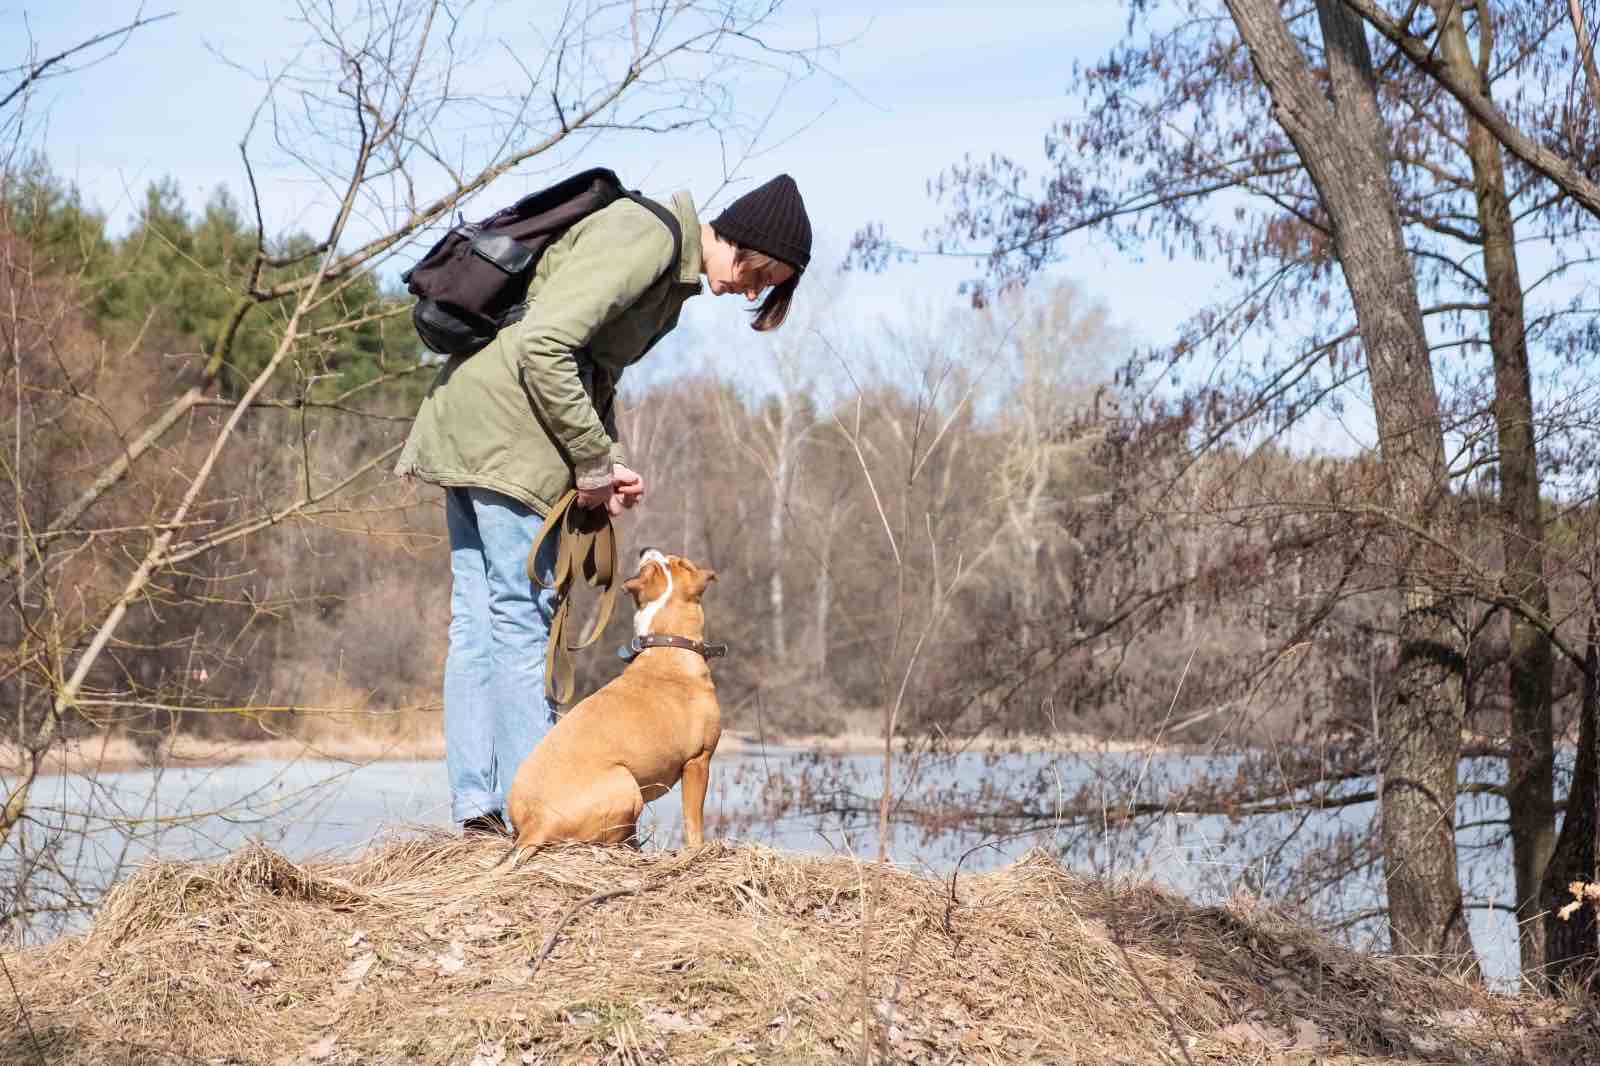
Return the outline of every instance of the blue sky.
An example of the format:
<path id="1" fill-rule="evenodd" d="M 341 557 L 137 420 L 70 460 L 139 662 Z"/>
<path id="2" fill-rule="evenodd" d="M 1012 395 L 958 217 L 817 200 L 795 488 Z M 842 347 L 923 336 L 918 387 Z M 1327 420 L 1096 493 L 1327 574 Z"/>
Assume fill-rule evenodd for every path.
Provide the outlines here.
<path id="1" fill-rule="evenodd" d="M 812 3 L 790 1 L 777 31 L 796 40 L 816 26 L 828 39 L 851 39 L 831 62 L 836 77 L 814 77 L 787 98 L 774 126 L 810 125 L 761 161 L 755 179 L 772 170 L 790 170 L 800 181 L 820 229 L 841 240 L 869 217 L 918 228 L 937 216 L 924 194 L 923 181 L 965 151 L 1037 155 L 1044 129 L 1065 103 L 1064 88 L 1072 61 L 1095 56 L 1114 40 L 1125 19 L 1119 3 L 951 5 Z M 79 181 L 94 200 L 116 212 L 151 179 L 173 173 L 197 199 L 218 183 L 243 184 L 236 143 L 261 95 L 257 82 L 219 57 L 257 70 L 277 68 L 291 55 L 303 34 L 289 0 L 263 0 L 251 5 L 173 0 L 176 17 L 146 29 L 100 65 L 49 85 L 42 101 L 51 116 L 46 145 L 56 166 Z M 0 8 L 0 25 L 29 27 L 43 52 L 131 16 L 141 5 L 129 0 L 50 0 Z M 659 139 L 627 148 L 641 183 L 707 185 L 714 181 L 718 164 L 676 140 Z M 537 5 L 500 3 L 484 7 L 512 29 Z M 492 72 L 504 57 L 490 56 L 473 61 Z M 767 103 L 759 88 L 749 103 Z"/>
<path id="2" fill-rule="evenodd" d="M 1116 2 L 946 4 L 801 2 L 787 4 L 775 32 L 795 41 L 813 32 L 847 42 L 830 61 L 831 75 L 812 78 L 786 95 L 772 128 L 793 134 L 744 170 L 754 182 L 783 170 L 797 177 L 818 234 L 818 267 L 835 266 L 852 234 L 867 221 L 883 221 L 899 238 L 914 239 L 941 216 L 924 183 L 963 154 L 998 152 L 1037 162 L 1047 125 L 1068 105 L 1064 91 L 1073 61 L 1096 58 L 1122 33 L 1127 14 Z M 143 6 L 146 13 L 174 10 L 177 16 L 141 31 L 114 56 L 47 87 L 33 106 L 48 124 L 41 139 L 53 165 L 123 225 L 149 182 L 171 174 L 192 206 L 199 206 L 219 183 L 241 192 L 246 184 L 236 145 L 261 96 L 261 84 L 243 70 L 277 69 L 305 36 L 288 0 L 262 0 L 249 4 L 171 0 Z M 1060 275 L 1079 281 L 1144 339 L 1154 340 L 1210 294 L 1202 269 L 1160 261 L 1140 263 L 1084 245 L 1061 267 Z M 969 264 L 924 261 L 876 278 L 827 279 L 827 269 L 814 270 L 801 297 L 825 296 L 836 321 L 864 322 L 960 301 L 953 293 Z M 628 182 L 655 193 L 685 186 L 702 198 L 719 183 L 719 161 L 705 140 L 682 136 L 597 145 L 573 165 L 612 164 Z M 129 0 L 50 0 L 0 7 L 0 27 L 30 29 L 42 55 L 133 16 L 141 6 Z M 319 224 L 326 216 L 326 199 L 316 189 L 262 169 L 268 228 Z M 685 316 L 691 335 L 741 345 L 758 343 L 748 330 L 726 331 L 742 321 L 734 298 L 693 300 Z M 486 209 L 552 180 L 548 172 L 503 177 L 479 203 Z M 478 10 L 509 35 L 545 4 L 489 3 Z M 480 77 L 492 83 L 502 57 L 480 59 Z M 754 85 L 749 104 L 765 107 L 764 86 Z"/>

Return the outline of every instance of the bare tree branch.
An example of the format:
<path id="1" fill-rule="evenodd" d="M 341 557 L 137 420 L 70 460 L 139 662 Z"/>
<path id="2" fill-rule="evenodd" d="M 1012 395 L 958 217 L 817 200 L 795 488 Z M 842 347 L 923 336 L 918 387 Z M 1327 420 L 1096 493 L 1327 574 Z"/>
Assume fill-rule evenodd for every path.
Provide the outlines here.
<path id="1" fill-rule="evenodd" d="M 33 85 L 47 76 L 57 76 L 70 73 L 74 68 L 52 69 L 73 57 L 109 41 L 117 40 L 117 49 L 112 50 L 111 55 L 135 32 L 144 27 L 176 16 L 177 12 L 169 12 L 151 16 L 140 15 L 123 26 L 91 37 L 43 60 L 29 63 L 12 70 L 20 72 L 20 79 L 0 100 L 0 110 L 4 110 Z"/>
<path id="2" fill-rule="evenodd" d="M 1600 221 L 1600 184 L 1589 178 L 1572 162 L 1541 144 L 1511 121 L 1480 86 L 1465 79 L 1438 56 L 1433 43 L 1413 35 L 1402 25 L 1389 17 L 1374 0 L 1341 0 L 1396 47 L 1415 67 L 1439 83 L 1478 121 L 1516 156 L 1567 193 L 1591 215 Z"/>

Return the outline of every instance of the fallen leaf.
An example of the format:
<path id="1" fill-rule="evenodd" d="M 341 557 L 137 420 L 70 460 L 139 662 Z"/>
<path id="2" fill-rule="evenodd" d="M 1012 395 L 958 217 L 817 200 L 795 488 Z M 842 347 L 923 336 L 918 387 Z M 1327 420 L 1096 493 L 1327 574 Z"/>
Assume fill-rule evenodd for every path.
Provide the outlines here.
<path id="1" fill-rule="evenodd" d="M 496 1045 L 480 1044 L 469 1066 L 501 1066 L 507 1056 L 503 1045 Z"/>
<path id="2" fill-rule="evenodd" d="M 1254 1022 L 1242 1021 L 1227 1026 L 1217 1031 L 1214 1035 L 1219 1039 L 1238 1045 L 1275 1043 L 1282 1035 L 1268 1027 L 1264 1027 Z"/>
<path id="3" fill-rule="evenodd" d="M 1413 1032 L 1411 1036 L 1411 1051 L 1426 1055 L 1436 1055 L 1441 1053 L 1444 1047 L 1444 1041 L 1429 1033 Z"/>
<path id="4" fill-rule="evenodd" d="M 437 957 L 436 964 L 441 972 L 447 975 L 452 975 L 458 973 L 465 968 L 464 947 L 461 941 L 454 940 L 450 942 L 450 949 L 448 953 Z"/>
<path id="5" fill-rule="evenodd" d="M 273 965 L 270 961 L 257 959 L 247 964 L 244 975 L 244 984 L 248 987 L 254 987 L 263 986 L 271 982 L 270 971 Z"/>
<path id="6" fill-rule="evenodd" d="M 678 1032 L 693 1031 L 704 1027 L 695 1024 L 676 1012 L 664 1010 L 655 1010 L 644 1016 L 643 1021 L 653 1028 L 667 1032 Z M 771 1024 L 776 1024 L 777 1018 Z"/>
<path id="7" fill-rule="evenodd" d="M 334 1050 L 336 1043 L 336 1035 L 330 1033 L 307 1047 L 304 1053 L 304 1058 L 311 1061 L 319 1061 L 328 1057 Z"/>
<path id="8" fill-rule="evenodd" d="M 347 967 L 342 976 L 337 994 L 346 995 L 353 993 L 378 960 L 375 953 L 369 951 L 351 962 Z"/>

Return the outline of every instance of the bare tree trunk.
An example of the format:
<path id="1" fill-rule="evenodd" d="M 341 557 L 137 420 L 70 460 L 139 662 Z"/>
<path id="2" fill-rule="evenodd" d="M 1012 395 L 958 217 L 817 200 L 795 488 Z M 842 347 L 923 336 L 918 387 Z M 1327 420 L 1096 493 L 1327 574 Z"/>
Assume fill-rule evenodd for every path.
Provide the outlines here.
<path id="1" fill-rule="evenodd" d="M 834 549 L 840 530 L 850 527 L 854 509 L 853 505 L 839 498 L 826 501 L 821 514 L 812 527 L 820 538 L 817 548 L 817 567 L 813 590 L 813 624 L 815 628 L 815 643 L 812 668 L 819 682 L 828 679 L 830 656 L 830 638 L 832 619 Z"/>
<path id="2" fill-rule="evenodd" d="M 1584 70 L 1588 87 L 1595 106 L 1600 109 L 1600 65 L 1596 64 L 1594 45 L 1589 33 L 1580 0 L 1568 0 L 1569 17 L 1573 26 L 1579 54 L 1579 60 Z"/>
<path id="3" fill-rule="evenodd" d="M 703 558 L 706 553 L 700 550 L 699 555 L 693 538 L 696 526 L 695 517 L 695 505 L 699 494 L 685 491 L 681 494 L 682 504 L 682 522 L 679 542 L 682 546 L 682 552 L 693 558 Z M 705 484 L 704 471 L 700 470 L 698 479 L 700 484 Z"/>
<path id="4" fill-rule="evenodd" d="M 1545 915 L 1543 925 L 1544 975 L 1550 989 L 1557 991 L 1565 978 L 1572 977 L 1592 983 L 1600 976 L 1600 911 L 1590 905 L 1581 908 L 1564 922 L 1554 913 L 1571 899 L 1567 886 L 1574 882 L 1600 883 L 1600 756 L 1600 649 L 1597 645 L 1597 618 L 1591 613 L 1586 647 L 1577 755 L 1561 831 L 1544 875 L 1539 903 Z"/>
<path id="5" fill-rule="evenodd" d="M 1258 623 L 1258 634 L 1261 650 L 1265 652 L 1274 646 L 1276 639 L 1272 631 L 1273 617 L 1273 601 L 1279 595 L 1277 557 L 1274 551 L 1273 534 L 1269 528 L 1263 534 L 1265 545 L 1265 554 L 1263 566 L 1264 578 L 1259 606 Z"/>
<path id="6" fill-rule="evenodd" d="M 812 666 L 819 681 L 827 677 L 829 648 L 829 632 L 832 592 L 831 570 L 832 560 L 833 531 L 828 527 L 823 542 L 819 547 L 819 564 L 814 586 L 815 656 Z"/>
<path id="7" fill-rule="evenodd" d="M 1283 20 L 1277 0 L 1226 0 L 1229 10 L 1272 97 L 1274 116 L 1295 144 L 1329 216 L 1342 269 L 1354 303 L 1367 357 L 1388 500 L 1398 524 L 1415 531 L 1400 556 L 1400 654 L 1391 701 L 1385 709 L 1380 757 L 1385 773 L 1382 825 L 1392 950 L 1434 957 L 1450 969 L 1477 967 L 1461 901 L 1454 834 L 1462 706 L 1460 664 L 1448 597 L 1440 591 L 1447 563 L 1427 543 L 1446 533 L 1446 482 L 1438 402 L 1414 275 L 1402 235 L 1389 168 L 1391 162 L 1363 23 L 1338 0 L 1316 0 L 1326 51 L 1331 98 L 1325 96 Z"/>
<path id="8" fill-rule="evenodd" d="M 1289 626 L 1291 632 L 1298 632 L 1305 614 L 1302 608 L 1305 602 L 1305 582 L 1306 552 L 1296 550 L 1292 567 L 1292 613 Z"/>
<path id="9" fill-rule="evenodd" d="M 784 606 L 785 512 L 788 501 L 793 464 L 791 431 L 793 398 L 781 391 L 776 401 L 780 405 L 779 421 L 774 437 L 774 458 L 771 505 L 768 523 L 768 559 L 771 567 L 768 594 L 773 657 L 780 662 L 787 658 L 787 622 Z"/>
<path id="10" fill-rule="evenodd" d="M 1499 445 L 1500 507 L 1506 590 L 1521 601 L 1527 611 L 1543 619 L 1549 615 L 1549 593 L 1544 572 L 1543 527 L 1523 301 L 1510 199 L 1507 195 L 1501 145 L 1488 129 L 1469 115 L 1467 147 L 1472 167 L 1490 306 L 1489 329 L 1496 383 L 1494 409 Z M 1537 914 L 1541 881 L 1554 845 L 1554 745 L 1551 703 L 1553 660 L 1549 638 L 1525 613 L 1509 612 L 1509 679 L 1511 748 L 1507 789 L 1518 914 L 1525 919 Z M 1440 21 L 1443 59 L 1459 79 L 1477 79 L 1485 96 L 1489 91 L 1484 69 L 1492 52 L 1492 19 L 1485 0 L 1478 3 L 1479 63 L 1473 60 L 1458 0 L 1430 0 Z M 1543 969 L 1543 938 L 1531 920 L 1520 924 L 1521 971 L 1532 976 Z"/>
<path id="11" fill-rule="evenodd" d="M 768 480 L 771 492 L 766 520 L 767 601 L 767 622 L 772 658 L 779 663 L 787 659 L 790 628 L 786 610 L 785 562 L 790 550 L 787 540 L 790 503 L 799 469 L 800 449 L 812 426 L 803 423 L 803 386 L 793 375 L 789 364 L 779 361 L 781 385 L 755 422 L 759 432 L 737 417 L 732 398 L 718 394 L 717 413 L 725 440 L 756 462 Z"/>
<path id="12" fill-rule="evenodd" d="M 1197 631 L 1198 613 L 1198 579 L 1202 569 L 1202 559 L 1205 554 L 1205 535 L 1200 522 L 1200 513 L 1205 504 L 1206 475 L 1197 465 L 1188 471 L 1189 485 L 1188 501 L 1189 515 L 1179 531 L 1179 542 L 1183 557 L 1184 601 L 1181 626 L 1181 639 L 1186 645 L 1193 640 Z"/>

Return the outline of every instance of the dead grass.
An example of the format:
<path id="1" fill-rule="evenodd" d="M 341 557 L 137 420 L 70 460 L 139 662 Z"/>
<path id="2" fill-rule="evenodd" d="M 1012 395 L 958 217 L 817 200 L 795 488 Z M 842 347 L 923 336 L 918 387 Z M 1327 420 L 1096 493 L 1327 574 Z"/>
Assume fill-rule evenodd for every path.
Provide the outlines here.
<path id="1" fill-rule="evenodd" d="M 1324 1063 L 1466 1062 L 1491 1065 L 1600 1062 L 1600 1035 L 1579 1021 L 1577 1004 L 1499 998 L 1455 981 L 1422 975 L 1402 963 L 1359 956 L 1250 904 L 1201 909 L 1144 884 L 1111 884 L 1079 878 L 1037 853 L 997 873 L 962 878 L 953 904 L 948 883 L 842 858 L 797 857 L 755 846 L 712 845 L 695 855 L 570 847 L 533 856 L 512 872 L 484 873 L 502 850 L 496 841 L 432 836 L 392 842 L 355 861 L 298 864 L 256 845 L 217 865 L 166 863 L 144 869 L 109 896 L 89 933 L 1 957 L 15 987 L 0 1014 L 0 1061 L 68 1066 L 108 1063 L 600 1063 L 857 1061 L 865 1031 L 873 1062 Z M 862 907 L 866 891 L 874 894 L 864 989 Z M 619 888 L 637 891 L 572 910 L 585 897 Z M 553 931 L 559 934 L 535 973 L 533 962 Z"/>

